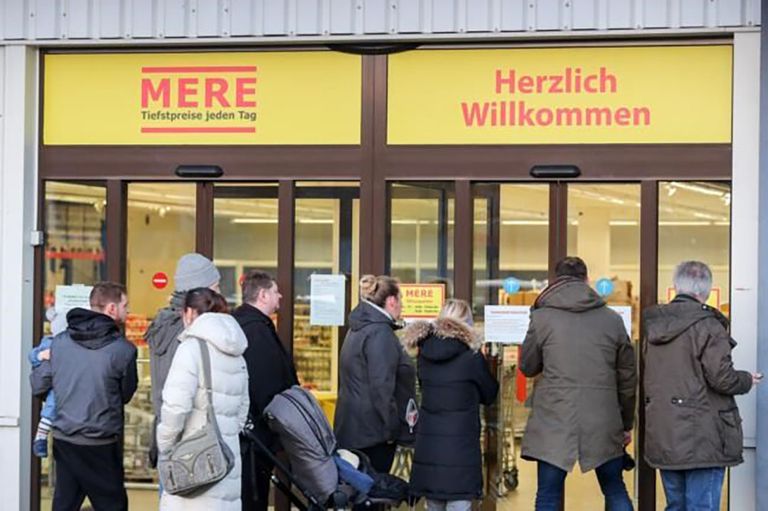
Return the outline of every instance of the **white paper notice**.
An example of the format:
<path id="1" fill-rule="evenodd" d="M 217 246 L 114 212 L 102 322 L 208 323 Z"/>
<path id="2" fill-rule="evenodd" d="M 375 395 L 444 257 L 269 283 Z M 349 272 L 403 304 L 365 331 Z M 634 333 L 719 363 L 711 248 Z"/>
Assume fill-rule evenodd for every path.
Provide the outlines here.
<path id="1" fill-rule="evenodd" d="M 486 342 L 492 342 L 508 344 L 522 344 L 528 329 L 530 318 L 530 306 L 503 306 L 493 305 L 484 307 L 484 318 L 485 338 Z"/>
<path id="2" fill-rule="evenodd" d="M 632 310 L 631 306 L 608 306 L 620 315 L 623 322 L 628 335 L 631 340 L 632 336 Z"/>
<path id="3" fill-rule="evenodd" d="M 345 292 L 345 276 L 332 274 L 312 274 L 310 280 L 311 284 L 310 295 L 310 324 L 321 326 L 344 326 Z"/>
<path id="4" fill-rule="evenodd" d="M 90 309 L 89 297 L 93 286 L 77 284 L 75 285 L 57 285 L 55 289 L 55 309 L 57 313 L 65 313 L 71 309 L 78 307 Z"/>

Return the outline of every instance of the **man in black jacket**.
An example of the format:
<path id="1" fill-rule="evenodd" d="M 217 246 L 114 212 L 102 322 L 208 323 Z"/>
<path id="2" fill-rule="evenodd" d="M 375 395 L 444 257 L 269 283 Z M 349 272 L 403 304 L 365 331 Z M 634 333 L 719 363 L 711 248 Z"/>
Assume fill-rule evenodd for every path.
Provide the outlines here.
<path id="1" fill-rule="evenodd" d="M 56 485 L 53 501 L 53 510 L 79 509 L 86 495 L 95 509 L 128 510 L 128 504 L 124 481 L 121 438 L 124 424 L 123 406 L 130 401 L 137 387 L 136 347 L 125 339 L 120 330 L 120 325 L 124 324 L 127 312 L 127 299 L 125 288 L 119 284 L 105 282 L 96 284 L 90 294 L 90 309 L 76 308 L 67 313 L 68 329 L 56 336 L 46 359 L 32 371 L 31 380 L 33 394 L 40 396 L 53 389 L 56 396 L 56 417 L 53 422 L 53 453 L 56 464 Z"/>
<path id="2" fill-rule="evenodd" d="M 249 416 L 254 423 L 256 433 L 263 443 L 270 447 L 274 446 L 274 439 L 262 417 L 263 411 L 275 395 L 290 387 L 299 383 L 291 356 L 278 337 L 274 324 L 270 316 L 279 310 L 281 296 L 276 282 L 269 274 L 254 270 L 245 275 L 242 285 L 243 304 L 234 311 L 233 315 L 245 333 L 248 343 L 244 356 L 249 375 L 249 389 L 250 405 Z M 268 506 L 269 478 L 266 472 L 258 469 L 257 465 L 271 469 L 271 464 L 245 439 L 241 438 L 242 472 L 242 502 L 244 511 L 266 511 Z"/>

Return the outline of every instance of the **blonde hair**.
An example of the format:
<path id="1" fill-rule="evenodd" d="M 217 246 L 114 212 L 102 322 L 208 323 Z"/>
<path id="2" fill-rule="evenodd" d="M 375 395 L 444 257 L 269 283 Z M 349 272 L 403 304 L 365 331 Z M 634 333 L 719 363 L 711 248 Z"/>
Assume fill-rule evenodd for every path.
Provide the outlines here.
<path id="1" fill-rule="evenodd" d="M 387 298 L 391 296 L 399 297 L 400 292 L 398 279 L 385 275 L 376 276 L 371 274 L 362 276 L 360 283 L 360 295 L 363 299 L 373 303 L 380 307 L 384 307 Z"/>
<path id="2" fill-rule="evenodd" d="M 470 306 L 467 301 L 459 299 L 447 299 L 439 314 L 439 318 L 447 318 L 457 320 L 468 324 L 472 318 L 472 311 Z"/>

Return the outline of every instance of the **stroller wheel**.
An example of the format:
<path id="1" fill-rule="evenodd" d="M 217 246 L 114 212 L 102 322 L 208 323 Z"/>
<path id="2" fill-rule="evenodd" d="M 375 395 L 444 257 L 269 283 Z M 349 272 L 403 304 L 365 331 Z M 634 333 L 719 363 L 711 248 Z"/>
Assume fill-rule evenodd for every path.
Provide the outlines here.
<path id="1" fill-rule="evenodd" d="M 504 480 L 506 488 L 510 491 L 515 491 L 519 484 L 518 471 L 516 467 L 504 472 Z"/>

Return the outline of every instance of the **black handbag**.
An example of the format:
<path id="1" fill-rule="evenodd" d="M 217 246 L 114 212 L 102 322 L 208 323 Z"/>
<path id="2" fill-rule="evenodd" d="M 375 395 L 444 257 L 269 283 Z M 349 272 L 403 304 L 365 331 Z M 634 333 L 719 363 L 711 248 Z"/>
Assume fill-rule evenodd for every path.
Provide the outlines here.
<path id="1" fill-rule="evenodd" d="M 222 438 L 215 416 L 212 400 L 210 356 L 206 343 L 198 338 L 202 360 L 204 383 L 207 400 L 206 415 L 207 421 L 201 429 L 181 440 L 166 454 L 160 454 L 158 462 L 158 472 L 164 491 L 172 495 L 191 496 L 202 492 L 226 477 L 235 465 L 234 455 Z"/>

